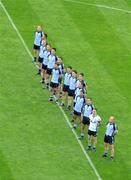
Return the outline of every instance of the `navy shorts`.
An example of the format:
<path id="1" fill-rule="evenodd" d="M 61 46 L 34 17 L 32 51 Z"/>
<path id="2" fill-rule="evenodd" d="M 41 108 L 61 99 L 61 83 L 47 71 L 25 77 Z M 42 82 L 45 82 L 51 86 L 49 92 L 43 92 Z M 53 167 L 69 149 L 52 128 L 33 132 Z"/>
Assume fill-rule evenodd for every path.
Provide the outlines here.
<path id="1" fill-rule="evenodd" d="M 83 116 L 82 122 L 84 125 L 88 125 L 89 127 L 90 121 L 89 117 L 87 117 Z"/>
<path id="2" fill-rule="evenodd" d="M 42 64 L 42 69 L 47 70 L 47 65 Z"/>
<path id="3" fill-rule="evenodd" d="M 52 74 L 52 69 L 47 68 L 47 74 L 50 75 Z"/>
<path id="4" fill-rule="evenodd" d="M 39 63 L 43 63 L 43 58 L 39 57 L 38 60 Z"/>
<path id="5" fill-rule="evenodd" d="M 104 142 L 110 144 L 110 145 L 114 144 L 114 136 L 111 136 L 105 135 L 104 140 Z"/>
<path id="6" fill-rule="evenodd" d="M 33 49 L 38 50 L 40 50 L 40 46 L 34 44 Z"/>
<path id="7" fill-rule="evenodd" d="M 74 115 L 79 116 L 81 116 L 81 113 L 74 110 Z"/>
<path id="8" fill-rule="evenodd" d="M 88 130 L 88 134 L 89 136 L 93 136 L 96 137 L 97 136 L 97 132 L 95 131 Z"/>
<path id="9" fill-rule="evenodd" d="M 69 86 L 67 85 L 63 85 L 63 92 L 68 92 L 69 88 Z"/>
<path id="10" fill-rule="evenodd" d="M 68 96 L 73 97 L 75 96 L 75 90 L 70 90 L 69 88 L 68 92 Z"/>
<path id="11" fill-rule="evenodd" d="M 50 85 L 50 87 L 54 88 L 58 88 L 59 84 L 57 83 L 55 83 L 51 82 Z"/>

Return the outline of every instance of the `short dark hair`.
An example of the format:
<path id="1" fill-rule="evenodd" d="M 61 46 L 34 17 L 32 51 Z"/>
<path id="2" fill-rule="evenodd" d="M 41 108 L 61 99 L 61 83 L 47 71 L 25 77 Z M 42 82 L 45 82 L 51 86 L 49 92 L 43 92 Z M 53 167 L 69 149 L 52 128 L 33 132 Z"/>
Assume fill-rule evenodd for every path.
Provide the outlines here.
<path id="1" fill-rule="evenodd" d="M 77 74 L 77 71 L 75 70 L 72 71 Z"/>
<path id="2" fill-rule="evenodd" d="M 44 35 L 47 39 L 48 35 L 45 33 L 44 34 Z"/>
<path id="3" fill-rule="evenodd" d="M 98 111 L 98 110 L 95 106 L 95 108 L 92 109 Z"/>
<path id="4" fill-rule="evenodd" d="M 85 93 L 83 89 L 82 89 L 79 91 L 82 92 L 84 95 Z"/>
<path id="5" fill-rule="evenodd" d="M 80 75 L 84 77 L 84 73 L 80 73 Z"/>
<path id="6" fill-rule="evenodd" d="M 72 69 L 72 66 L 68 66 L 67 68 Z"/>
<path id="7" fill-rule="evenodd" d="M 56 48 L 52 48 L 52 49 L 56 51 Z"/>

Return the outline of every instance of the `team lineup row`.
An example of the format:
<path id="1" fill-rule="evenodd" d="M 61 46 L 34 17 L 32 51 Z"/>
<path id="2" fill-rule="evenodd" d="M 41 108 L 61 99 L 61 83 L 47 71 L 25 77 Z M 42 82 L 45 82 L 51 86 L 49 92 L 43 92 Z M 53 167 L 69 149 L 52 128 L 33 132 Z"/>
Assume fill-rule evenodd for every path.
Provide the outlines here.
<path id="1" fill-rule="evenodd" d="M 56 49 L 51 47 L 52 46 L 48 43 L 47 36 L 42 30 L 41 26 L 38 26 L 35 32 L 34 49 L 34 57 L 33 62 L 38 68 L 38 72 L 41 76 L 41 82 L 44 86 L 42 87 L 49 89 L 50 93 L 49 101 L 53 101 L 55 99 L 56 104 L 60 104 L 61 106 L 65 106 L 65 102 L 67 101 L 67 108 L 72 116 L 71 123 L 72 121 L 72 128 L 76 129 L 79 124 L 81 127 L 81 133 L 79 139 L 83 139 L 85 134 L 85 127 L 88 126 L 88 143 L 87 150 L 91 150 L 93 152 L 97 151 L 96 150 L 98 130 L 102 122 L 101 117 L 97 114 L 97 110 L 94 106 L 91 98 L 87 98 L 87 94 L 88 88 L 87 84 L 84 79 L 84 74 L 80 72 L 79 77 L 76 70 L 73 70 L 71 66 L 69 66 L 65 69 L 62 58 L 56 55 Z M 106 157 L 108 156 L 108 150 L 110 146 L 111 152 L 110 160 L 114 160 L 114 136 L 118 133 L 118 129 L 115 120 L 115 116 L 110 116 L 108 122 L 106 126 L 106 130 L 104 138 L 105 148 L 104 154 L 101 156 Z"/>

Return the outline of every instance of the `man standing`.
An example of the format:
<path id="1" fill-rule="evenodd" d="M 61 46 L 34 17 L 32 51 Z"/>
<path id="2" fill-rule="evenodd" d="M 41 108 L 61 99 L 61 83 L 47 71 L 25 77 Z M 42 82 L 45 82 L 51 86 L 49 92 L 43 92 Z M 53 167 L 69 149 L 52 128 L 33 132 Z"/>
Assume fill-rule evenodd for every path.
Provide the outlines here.
<path id="1" fill-rule="evenodd" d="M 81 133 L 79 139 L 82 139 L 84 137 L 85 131 L 85 127 L 88 126 L 89 126 L 90 122 L 89 116 L 91 115 L 94 108 L 94 106 L 93 106 L 91 98 L 88 98 L 86 101 L 86 102 L 83 108 L 83 113 L 81 119 Z"/>
<path id="2" fill-rule="evenodd" d="M 73 116 L 71 122 L 74 122 L 73 128 L 76 129 L 78 124 L 79 123 L 80 123 L 82 109 L 85 103 L 85 98 L 83 90 L 80 90 L 80 95 L 76 97 L 76 99 L 74 109 Z M 79 120 L 77 123 L 77 118 Z"/>
<path id="3" fill-rule="evenodd" d="M 56 48 L 52 48 L 51 51 L 51 53 L 48 58 L 48 63 L 46 73 L 46 82 L 47 80 L 46 84 L 47 82 L 46 87 L 49 88 L 50 81 L 51 79 L 52 71 L 54 67 L 54 65 L 57 61 L 56 52 Z"/>
<path id="4" fill-rule="evenodd" d="M 58 99 L 57 95 L 58 93 L 59 79 L 61 76 L 61 72 L 60 71 L 57 62 L 56 64 L 55 62 L 54 67 L 52 71 L 52 78 L 50 84 L 50 96 L 49 101 L 53 101 L 54 93 L 57 98 L 56 101 L 56 103 L 58 103 Z"/>
<path id="5" fill-rule="evenodd" d="M 109 122 L 107 124 L 106 129 L 107 127 L 104 139 L 105 147 L 105 151 L 103 155 L 103 157 L 107 157 L 108 153 L 109 146 L 110 146 L 111 154 L 111 155 L 110 159 L 113 160 L 114 158 L 114 137 L 118 132 L 118 130 L 117 125 L 116 125 L 114 116 L 112 116 L 109 118 Z"/>
<path id="6" fill-rule="evenodd" d="M 41 26 L 37 26 L 37 28 L 35 32 L 34 46 L 33 48 L 34 50 L 34 57 L 33 61 L 35 64 L 39 55 L 40 47 L 42 40 L 43 35 L 44 37 L 44 32 L 43 34 Z"/>
<path id="7" fill-rule="evenodd" d="M 96 150 L 97 138 L 97 134 L 98 128 L 101 122 L 101 119 L 99 115 L 97 115 L 97 110 L 94 108 L 91 115 L 89 116 L 90 122 L 88 130 L 88 149 L 86 150 L 91 150 L 92 149 L 93 152 L 97 151 Z M 92 137 L 94 142 L 93 143 L 93 148 L 91 148 L 91 144 L 92 139 Z"/>
<path id="8" fill-rule="evenodd" d="M 76 86 L 77 78 L 77 71 L 75 70 L 72 71 L 72 77 L 71 75 L 69 83 L 68 96 L 68 104 L 67 109 L 70 110 L 71 110 L 71 107 L 74 99 Z"/>
<path id="9" fill-rule="evenodd" d="M 69 88 L 70 80 L 72 73 L 72 68 L 73 67 L 69 66 L 68 65 L 67 70 L 64 76 L 64 81 L 62 93 L 62 101 L 61 106 L 64 106 L 65 104 L 66 96 L 68 92 Z"/>
<path id="10" fill-rule="evenodd" d="M 42 66 L 42 74 L 41 72 L 42 81 L 40 82 L 47 84 L 46 77 L 46 73 L 48 62 L 48 56 L 49 58 L 51 51 L 50 53 L 51 47 L 49 44 L 46 46 L 46 48 L 43 55 L 44 56 Z"/>

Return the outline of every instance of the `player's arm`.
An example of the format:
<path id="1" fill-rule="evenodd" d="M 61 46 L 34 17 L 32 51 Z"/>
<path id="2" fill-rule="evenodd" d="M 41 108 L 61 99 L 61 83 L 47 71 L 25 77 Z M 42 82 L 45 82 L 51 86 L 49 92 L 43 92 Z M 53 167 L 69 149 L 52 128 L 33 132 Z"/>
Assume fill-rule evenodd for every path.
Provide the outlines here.
<path id="1" fill-rule="evenodd" d="M 117 135 L 118 133 L 118 127 L 115 123 L 114 130 L 114 135 Z"/>
<path id="2" fill-rule="evenodd" d="M 98 122 L 98 123 L 97 127 L 101 126 L 102 122 L 102 121 L 101 117 Z"/>

